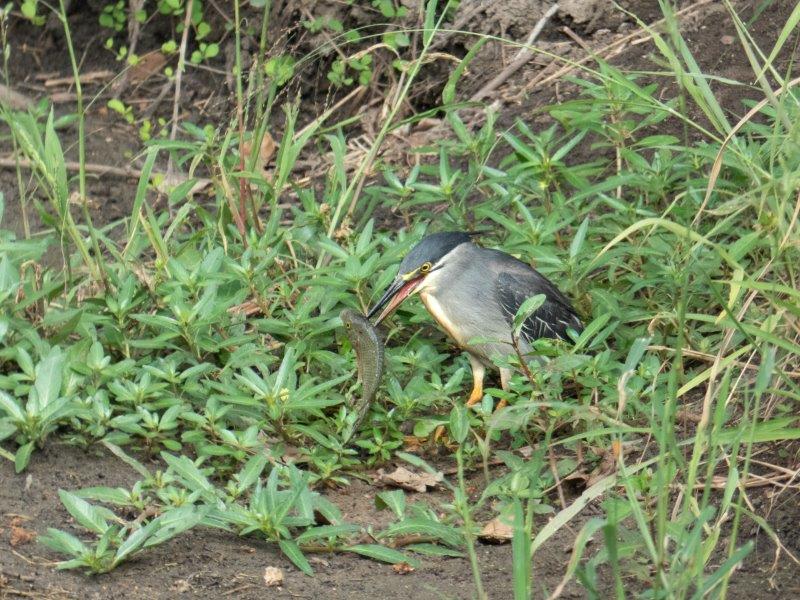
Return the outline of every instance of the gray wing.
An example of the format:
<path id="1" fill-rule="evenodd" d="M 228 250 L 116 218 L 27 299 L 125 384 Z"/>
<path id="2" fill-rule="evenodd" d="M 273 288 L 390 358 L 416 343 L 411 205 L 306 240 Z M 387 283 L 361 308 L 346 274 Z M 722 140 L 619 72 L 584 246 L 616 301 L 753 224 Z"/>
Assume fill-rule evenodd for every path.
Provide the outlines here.
<path id="1" fill-rule="evenodd" d="M 502 272 L 497 278 L 497 299 L 505 314 L 509 325 L 513 325 L 513 319 L 523 302 L 534 295 L 545 294 L 545 302 L 524 322 L 520 336 L 529 343 L 541 337 L 568 340 L 567 331 L 570 327 L 580 333 L 583 328 L 581 321 L 567 298 L 546 278 L 526 265 L 529 270 L 522 272 Z"/>

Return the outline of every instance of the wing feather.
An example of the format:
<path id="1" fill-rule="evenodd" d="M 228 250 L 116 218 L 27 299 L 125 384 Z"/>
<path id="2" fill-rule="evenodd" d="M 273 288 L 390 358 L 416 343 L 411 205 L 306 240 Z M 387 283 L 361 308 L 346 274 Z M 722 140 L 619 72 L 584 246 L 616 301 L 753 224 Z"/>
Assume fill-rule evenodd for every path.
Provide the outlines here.
<path id="1" fill-rule="evenodd" d="M 546 278 L 531 268 L 529 272 L 502 272 L 497 278 L 497 299 L 505 315 L 509 325 L 513 325 L 514 318 L 521 305 L 530 297 L 544 293 L 545 301 L 522 325 L 521 336 L 528 344 L 542 337 L 568 340 L 567 331 L 570 327 L 579 332 L 583 329 L 581 321 L 567 298 Z"/>

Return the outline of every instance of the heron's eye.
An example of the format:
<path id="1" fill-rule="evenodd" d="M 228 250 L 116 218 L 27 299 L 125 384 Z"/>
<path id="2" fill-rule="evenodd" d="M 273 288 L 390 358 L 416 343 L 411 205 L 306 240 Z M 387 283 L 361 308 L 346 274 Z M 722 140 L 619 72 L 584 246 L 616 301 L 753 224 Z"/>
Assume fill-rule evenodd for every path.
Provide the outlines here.
<path id="1" fill-rule="evenodd" d="M 348 323 L 345 323 L 346 328 L 349 329 L 351 328 L 351 323 L 347 322 Z"/>
<path id="2" fill-rule="evenodd" d="M 425 262 L 420 268 L 420 272 L 423 273 L 427 273 L 431 270 L 432 266 L 433 265 L 429 262 Z"/>

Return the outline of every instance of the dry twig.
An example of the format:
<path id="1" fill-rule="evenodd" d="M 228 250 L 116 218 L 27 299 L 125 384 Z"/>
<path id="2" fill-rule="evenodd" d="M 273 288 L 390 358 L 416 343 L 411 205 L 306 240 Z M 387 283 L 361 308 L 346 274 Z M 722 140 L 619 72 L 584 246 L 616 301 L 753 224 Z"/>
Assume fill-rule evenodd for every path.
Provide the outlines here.
<path id="1" fill-rule="evenodd" d="M 500 73 L 471 97 L 469 102 L 477 102 L 493 91 L 502 84 L 512 75 L 528 62 L 535 53 L 530 47 L 536 40 L 548 21 L 558 10 L 558 5 L 554 4 L 537 23 L 525 41 L 522 48 L 518 52 L 512 62 Z"/>

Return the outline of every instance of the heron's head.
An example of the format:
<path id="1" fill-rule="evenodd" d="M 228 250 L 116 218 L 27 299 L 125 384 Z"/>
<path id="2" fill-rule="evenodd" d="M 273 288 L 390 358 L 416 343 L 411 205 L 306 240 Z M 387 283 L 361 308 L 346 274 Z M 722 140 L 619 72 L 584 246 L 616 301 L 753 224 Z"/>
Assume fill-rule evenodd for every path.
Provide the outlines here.
<path id="1" fill-rule="evenodd" d="M 400 265 L 398 274 L 375 305 L 371 309 L 367 315 L 368 319 L 383 308 L 375 323 L 377 325 L 396 309 L 403 301 L 424 287 L 426 279 L 446 264 L 451 253 L 461 244 L 469 243 L 474 234 L 463 232 L 442 232 L 429 235 L 424 238 L 405 256 Z"/>

